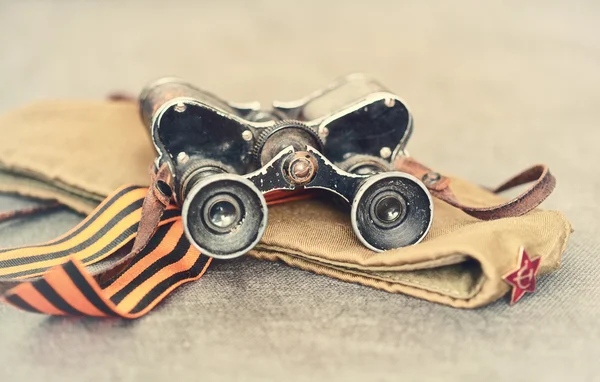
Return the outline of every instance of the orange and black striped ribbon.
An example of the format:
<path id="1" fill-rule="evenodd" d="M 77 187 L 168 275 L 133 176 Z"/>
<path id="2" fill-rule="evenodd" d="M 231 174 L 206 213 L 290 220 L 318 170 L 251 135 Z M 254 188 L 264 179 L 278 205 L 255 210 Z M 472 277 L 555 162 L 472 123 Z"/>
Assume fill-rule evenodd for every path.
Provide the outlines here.
<path id="1" fill-rule="evenodd" d="M 0 286 L 4 283 L 18 283 L 0 297 L 2 301 L 26 311 L 56 315 L 76 315 L 83 316 L 137 318 L 148 312 L 170 292 L 184 283 L 199 279 L 208 268 L 211 258 L 202 255 L 189 243 L 184 234 L 179 209 L 171 204 L 164 212 L 156 232 L 144 249 L 120 273 L 100 285 L 87 267 L 105 260 L 134 240 L 140 222 L 142 205 L 148 189 L 143 187 L 127 186 L 117 190 L 104 201 L 81 223 L 63 236 L 44 244 L 18 248 L 0 250 Z M 276 192 L 268 195 L 269 205 L 307 198 L 309 194 L 295 194 Z"/>

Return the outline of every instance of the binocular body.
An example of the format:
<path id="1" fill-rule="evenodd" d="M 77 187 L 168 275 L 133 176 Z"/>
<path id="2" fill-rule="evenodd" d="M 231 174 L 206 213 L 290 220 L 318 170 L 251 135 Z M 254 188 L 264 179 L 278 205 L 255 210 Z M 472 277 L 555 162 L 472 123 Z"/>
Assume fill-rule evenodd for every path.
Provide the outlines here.
<path id="1" fill-rule="evenodd" d="M 175 200 L 182 208 L 182 216 L 185 232 L 191 243 L 206 255 L 218 258 L 233 258 L 244 254 L 259 242 L 267 225 L 267 210 L 264 194 L 277 190 L 322 189 L 334 193 L 351 206 L 351 220 L 354 231 L 363 244 L 372 250 L 381 251 L 417 243 L 426 235 L 432 222 L 433 206 L 430 194 L 422 183 L 411 175 L 393 170 L 394 159 L 405 154 L 405 146 L 412 132 L 413 119 L 404 102 L 371 79 L 362 75 L 352 75 L 295 102 L 274 102 L 269 110 L 262 109 L 258 103 L 239 104 L 228 102 L 178 79 L 167 78 L 154 82 L 144 89 L 139 98 L 141 117 L 150 130 L 157 153 L 156 166 L 167 165 L 173 175 Z"/>

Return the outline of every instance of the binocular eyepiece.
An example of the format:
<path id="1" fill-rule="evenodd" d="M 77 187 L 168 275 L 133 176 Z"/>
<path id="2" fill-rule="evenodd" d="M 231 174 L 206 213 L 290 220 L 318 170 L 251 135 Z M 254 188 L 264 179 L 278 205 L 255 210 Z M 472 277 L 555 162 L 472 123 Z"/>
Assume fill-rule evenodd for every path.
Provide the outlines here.
<path id="1" fill-rule="evenodd" d="M 238 175 L 224 173 L 207 177 L 197 182 L 187 195 L 182 207 L 182 216 L 185 232 L 188 238 L 201 252 L 213 257 L 225 259 L 235 258 L 245 253 L 256 245 L 261 239 L 267 224 L 267 207 L 265 199 L 259 189 L 250 181 Z"/>
<path id="2" fill-rule="evenodd" d="M 398 172 L 388 172 L 374 175 L 366 179 L 356 191 L 351 207 L 351 216 L 352 226 L 358 237 L 365 246 L 373 250 L 378 251 L 412 245 L 418 243 L 429 230 L 432 220 L 432 201 L 429 193 L 423 184 L 411 175 Z"/>
<path id="3" fill-rule="evenodd" d="M 432 222 L 433 206 L 430 194 L 420 181 L 408 174 L 391 170 L 393 161 L 401 155 L 412 130 L 412 118 L 403 102 L 370 79 L 354 75 L 344 79 L 299 101 L 286 103 L 276 102 L 270 111 L 262 110 L 257 103 L 239 104 L 228 102 L 177 79 L 162 79 L 146 87 L 140 97 L 141 118 L 150 130 L 157 151 L 156 166 L 167 163 L 173 176 L 176 202 L 182 207 L 182 217 L 186 236 L 195 247 L 208 256 L 225 259 L 238 257 L 253 248 L 263 236 L 268 220 L 267 206 L 264 195 L 276 190 L 323 189 L 338 195 L 351 206 L 351 220 L 354 231 L 362 243 L 372 250 L 381 251 L 418 243 L 427 233 Z"/>

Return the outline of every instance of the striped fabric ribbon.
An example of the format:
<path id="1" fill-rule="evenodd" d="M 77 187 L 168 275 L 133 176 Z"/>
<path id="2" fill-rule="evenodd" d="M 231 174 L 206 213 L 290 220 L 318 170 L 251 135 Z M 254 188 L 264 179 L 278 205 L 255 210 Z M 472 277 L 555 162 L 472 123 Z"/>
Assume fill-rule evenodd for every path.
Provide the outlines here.
<path id="1" fill-rule="evenodd" d="M 142 214 L 142 205 L 148 189 L 136 186 L 126 186 L 117 190 L 104 201 L 82 222 L 63 236 L 44 244 L 17 248 L 0 250 L 0 288 L 7 290 L 1 295 L 0 300 L 22 310 L 53 315 L 69 315 L 107 317 L 137 318 L 148 312 L 173 290 L 184 283 L 199 279 L 208 268 L 211 258 L 200 254 L 189 242 L 184 235 L 179 208 L 170 204 L 163 214 L 157 230 L 148 244 L 127 266 L 116 275 L 100 283 L 102 272 L 92 274 L 89 266 L 102 262 L 132 242 L 136 235 Z M 307 198 L 309 194 L 294 194 L 275 192 L 266 196 L 269 205 Z M 110 270 L 110 264 L 104 268 Z"/>

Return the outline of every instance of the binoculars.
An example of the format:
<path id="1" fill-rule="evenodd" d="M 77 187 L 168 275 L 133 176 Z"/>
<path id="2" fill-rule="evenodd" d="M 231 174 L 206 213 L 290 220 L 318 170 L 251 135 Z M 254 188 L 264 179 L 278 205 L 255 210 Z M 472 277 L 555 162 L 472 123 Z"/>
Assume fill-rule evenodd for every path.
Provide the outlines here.
<path id="1" fill-rule="evenodd" d="M 192 244 L 206 255 L 224 259 L 234 258 L 247 252 L 259 242 L 267 226 L 268 214 L 264 194 L 278 190 L 319 189 L 335 194 L 349 204 L 353 230 L 362 243 L 371 250 L 380 251 L 416 244 L 426 235 L 432 223 L 433 205 L 430 193 L 420 181 L 409 174 L 393 170 L 393 163 L 399 156 L 406 155 L 405 147 L 413 129 L 413 119 L 404 102 L 375 81 L 363 75 L 351 75 L 294 102 L 273 102 L 271 109 L 263 109 L 258 102 L 241 104 L 226 101 L 176 78 L 163 78 L 149 85 L 142 91 L 139 100 L 141 118 L 150 131 L 157 153 L 155 164 L 157 168 L 166 163 L 174 179 L 174 200 L 181 207 L 185 234 Z"/>

